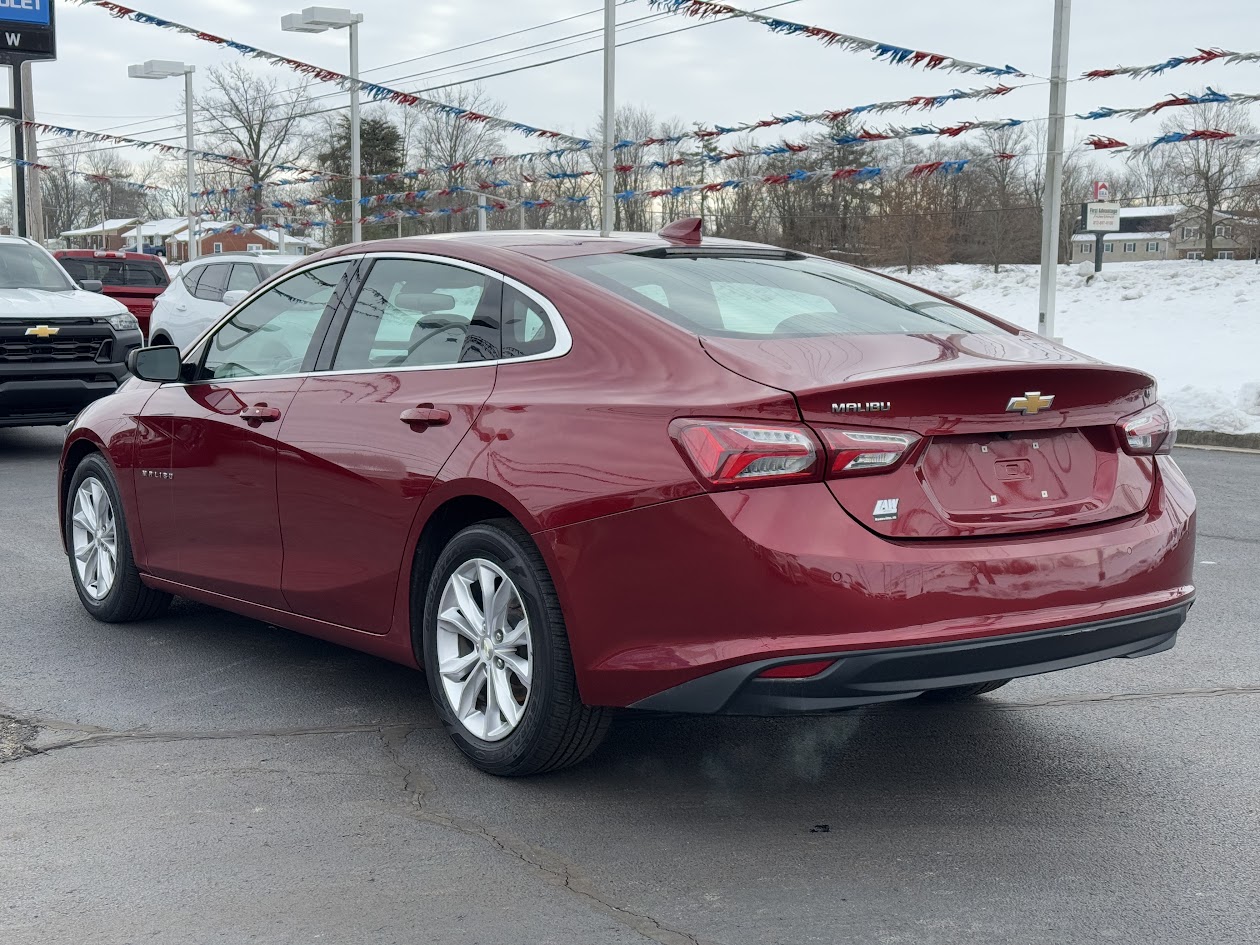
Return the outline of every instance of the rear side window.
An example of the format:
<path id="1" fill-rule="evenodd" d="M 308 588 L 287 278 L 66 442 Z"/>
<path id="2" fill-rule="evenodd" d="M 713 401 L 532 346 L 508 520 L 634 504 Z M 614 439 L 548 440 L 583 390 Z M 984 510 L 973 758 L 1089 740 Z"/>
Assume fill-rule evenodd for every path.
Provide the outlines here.
<path id="1" fill-rule="evenodd" d="M 839 334 L 933 333 L 1000 333 L 1004 329 L 959 307 L 884 277 L 820 259 L 746 256 L 602 254 L 555 260 L 555 265 L 611 291 L 697 334 L 739 337 L 784 337 Z"/>
<path id="2" fill-rule="evenodd" d="M 78 257 L 64 257 L 58 260 L 77 282 L 85 280 L 100 280 L 105 286 L 158 288 L 167 286 L 170 280 L 162 263 L 136 260 Z"/>
<path id="3" fill-rule="evenodd" d="M 231 267 L 231 264 L 213 264 L 205 266 L 197 282 L 193 295 L 198 299 L 221 302 Z"/>
<path id="4" fill-rule="evenodd" d="M 550 319 L 541 305 L 515 288 L 505 286 L 503 305 L 503 358 L 527 357 L 545 353 L 555 345 L 555 333 Z"/>
<path id="5" fill-rule="evenodd" d="M 238 263 L 231 267 L 232 271 L 226 286 L 226 291 L 247 291 L 252 289 L 260 283 L 260 279 L 254 265 L 246 263 Z"/>

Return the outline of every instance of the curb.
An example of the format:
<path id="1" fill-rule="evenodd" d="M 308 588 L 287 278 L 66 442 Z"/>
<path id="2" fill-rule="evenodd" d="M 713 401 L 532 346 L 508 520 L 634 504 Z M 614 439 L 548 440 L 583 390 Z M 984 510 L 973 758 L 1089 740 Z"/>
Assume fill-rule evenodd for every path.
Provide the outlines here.
<path id="1" fill-rule="evenodd" d="M 1260 434 L 1230 434 L 1211 431 L 1179 430 L 1177 438 L 1177 445 L 1232 448 L 1233 449 L 1260 450 Z"/>

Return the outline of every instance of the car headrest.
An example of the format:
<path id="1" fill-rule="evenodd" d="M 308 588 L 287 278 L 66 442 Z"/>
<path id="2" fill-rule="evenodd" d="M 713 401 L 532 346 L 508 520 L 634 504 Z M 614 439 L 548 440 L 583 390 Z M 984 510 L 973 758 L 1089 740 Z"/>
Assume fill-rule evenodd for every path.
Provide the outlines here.
<path id="1" fill-rule="evenodd" d="M 398 294 L 393 304 L 397 307 L 405 310 L 429 314 L 447 312 L 454 308 L 457 301 L 450 295 L 437 293 L 404 291 Z"/>

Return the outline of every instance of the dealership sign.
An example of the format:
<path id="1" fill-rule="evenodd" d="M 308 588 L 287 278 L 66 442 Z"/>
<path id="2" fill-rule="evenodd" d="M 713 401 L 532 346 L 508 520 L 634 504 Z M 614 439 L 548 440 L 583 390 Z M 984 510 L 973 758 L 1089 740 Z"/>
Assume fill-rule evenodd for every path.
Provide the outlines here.
<path id="1" fill-rule="evenodd" d="M 1104 202 L 1086 204 L 1086 231 L 1104 233 L 1117 232 L 1119 228 L 1119 215 L 1120 207 L 1118 203 Z"/>
<path id="2" fill-rule="evenodd" d="M 53 0 L 0 0 L 0 63 L 17 63 L 27 60 L 50 60 L 56 58 L 55 30 L 55 18 L 53 12 Z"/>

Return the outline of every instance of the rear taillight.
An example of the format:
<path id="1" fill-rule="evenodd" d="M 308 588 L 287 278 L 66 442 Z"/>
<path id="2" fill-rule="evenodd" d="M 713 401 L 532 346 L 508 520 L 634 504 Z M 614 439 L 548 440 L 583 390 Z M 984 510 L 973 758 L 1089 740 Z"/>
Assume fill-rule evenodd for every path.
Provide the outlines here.
<path id="1" fill-rule="evenodd" d="M 822 427 L 817 428 L 828 449 L 828 478 L 847 477 L 875 473 L 885 473 L 897 468 L 907 459 L 920 439 L 916 434 L 875 431 L 859 431 Z"/>
<path id="2" fill-rule="evenodd" d="M 807 427 L 801 425 L 691 419 L 676 419 L 668 426 L 671 437 L 697 473 L 712 488 L 725 489 L 809 481 L 821 478 L 822 449 Z"/>
<path id="3" fill-rule="evenodd" d="M 1170 453 L 1175 442 L 1177 433 L 1174 420 L 1171 414 L 1163 404 L 1157 403 L 1140 412 L 1120 421 L 1118 425 L 1119 438 L 1122 448 L 1131 455 L 1160 455 Z"/>

